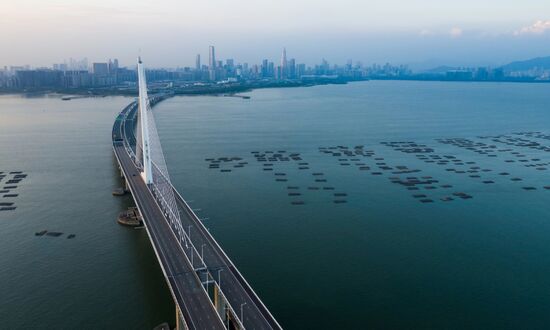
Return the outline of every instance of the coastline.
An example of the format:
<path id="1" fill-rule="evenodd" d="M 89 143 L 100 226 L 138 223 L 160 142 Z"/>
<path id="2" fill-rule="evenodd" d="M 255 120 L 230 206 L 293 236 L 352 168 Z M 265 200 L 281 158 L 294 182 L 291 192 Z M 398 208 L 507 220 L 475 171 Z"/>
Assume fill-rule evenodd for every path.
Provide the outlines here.
<path id="1" fill-rule="evenodd" d="M 250 92 L 257 89 L 274 88 L 285 88 L 310 87 L 324 85 L 346 84 L 355 82 L 368 81 L 406 81 L 429 82 L 450 82 L 473 83 L 512 83 L 539 84 L 550 83 L 550 80 L 537 80 L 517 79 L 495 80 L 453 80 L 441 78 L 427 79 L 416 77 L 381 77 L 376 77 L 360 79 L 335 78 L 321 78 L 305 81 L 297 80 L 275 81 L 253 81 L 224 84 L 189 85 L 166 88 L 150 88 L 152 93 L 169 93 L 175 95 L 203 95 L 226 96 L 233 96 L 238 93 Z M 137 97 L 137 91 L 132 88 L 123 87 L 70 89 L 66 88 L 55 88 L 17 89 L 0 89 L 0 95 L 21 95 L 30 97 L 34 96 L 55 95 L 69 100 L 77 98 L 89 97 L 124 96 Z"/>
<path id="2" fill-rule="evenodd" d="M 273 88 L 284 88 L 309 87 L 321 85 L 338 84 L 346 84 L 350 82 L 361 81 L 368 81 L 368 79 L 320 79 L 308 81 L 289 80 L 287 81 L 255 81 L 240 83 L 222 84 L 200 85 L 181 86 L 168 88 L 150 88 L 152 93 L 171 93 L 175 95 L 232 95 L 238 93 L 248 92 L 256 89 Z M 0 89 L 0 95 L 21 95 L 32 96 L 51 95 L 68 96 L 69 98 L 119 96 L 137 96 L 137 90 L 128 88 L 113 87 L 109 88 L 87 88 L 77 89 L 57 88 L 17 89 Z"/>

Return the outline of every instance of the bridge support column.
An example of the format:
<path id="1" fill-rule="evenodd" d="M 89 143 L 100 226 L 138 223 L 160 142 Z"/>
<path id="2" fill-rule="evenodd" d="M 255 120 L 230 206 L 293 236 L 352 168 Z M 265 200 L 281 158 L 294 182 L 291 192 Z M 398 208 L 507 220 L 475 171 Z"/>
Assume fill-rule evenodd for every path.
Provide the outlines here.
<path id="1" fill-rule="evenodd" d="M 181 317 L 181 314 L 178 306 L 176 303 L 176 326 L 175 330 L 187 330 L 188 328 L 185 322 Z"/>
<path id="2" fill-rule="evenodd" d="M 130 190 L 128 183 L 128 181 L 124 176 L 123 178 L 124 186 L 124 190 L 127 192 L 131 191 Z"/>
<path id="3" fill-rule="evenodd" d="M 226 305 L 224 300 L 222 296 L 219 291 L 218 286 L 214 286 L 214 301 L 216 309 L 219 315 L 224 322 L 225 322 L 227 317 L 226 312 Z"/>

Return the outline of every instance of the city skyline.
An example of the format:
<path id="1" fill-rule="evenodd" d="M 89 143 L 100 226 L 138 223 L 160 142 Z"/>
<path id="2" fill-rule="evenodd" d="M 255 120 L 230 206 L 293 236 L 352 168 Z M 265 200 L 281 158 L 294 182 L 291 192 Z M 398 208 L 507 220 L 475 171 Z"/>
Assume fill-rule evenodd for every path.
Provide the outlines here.
<path id="1" fill-rule="evenodd" d="M 75 58 L 89 57 L 92 61 L 106 57 L 115 52 L 123 63 L 133 62 L 135 55 L 139 53 L 148 58 L 151 66 L 160 67 L 193 66 L 197 49 L 206 50 L 213 44 L 219 46 L 219 58 L 239 58 L 244 62 L 256 62 L 270 53 L 272 58 L 278 57 L 282 48 L 291 49 L 295 57 L 310 65 L 325 58 L 330 62 L 344 62 L 350 59 L 366 63 L 383 62 L 404 63 L 418 68 L 443 64 L 456 65 L 460 60 L 466 65 L 499 65 L 517 58 L 544 56 L 550 53 L 550 6 L 542 1 L 526 0 L 520 5 L 512 1 L 485 1 L 481 3 L 469 0 L 458 3 L 434 4 L 427 0 L 418 0 L 405 3 L 390 1 L 383 4 L 343 0 L 336 7 L 328 3 L 282 1 L 274 4 L 245 1 L 238 6 L 228 1 L 183 4 L 175 1 L 164 2 L 160 5 L 151 5 L 144 1 L 118 1 L 115 5 L 103 0 L 95 2 L 58 0 L 47 4 L 34 0 L 26 0 L 16 3 L 0 5 L 2 11 L 10 14 L 0 19 L 0 28 L 5 32 L 0 39 L 7 48 L 0 56 L 0 66 L 29 64 L 35 66 L 50 65 L 66 55 Z M 38 56 L 35 50 L 39 45 L 45 45 Z M 201 50 L 204 59 L 208 54 Z"/>
<path id="2" fill-rule="evenodd" d="M 290 62 L 293 66 L 300 64 L 309 69 L 313 68 L 318 65 L 322 65 L 326 63 L 332 66 L 344 66 L 352 64 L 364 68 L 371 66 L 390 65 L 403 66 L 415 72 L 421 73 L 442 67 L 460 69 L 483 67 L 496 68 L 501 67 L 514 62 L 550 57 L 550 53 L 546 54 L 535 55 L 529 58 L 514 57 L 507 61 L 496 64 L 472 64 L 466 59 L 452 63 L 445 62 L 420 68 L 405 62 L 395 62 L 383 60 L 378 62 L 366 62 L 359 60 L 353 60 L 351 56 L 344 61 L 338 62 L 329 61 L 326 57 L 320 55 L 319 60 L 308 63 L 294 56 L 287 59 L 287 47 L 282 47 L 279 51 L 279 55 L 262 56 L 250 62 L 237 58 L 229 57 L 217 58 L 216 53 L 217 53 L 216 46 L 210 45 L 208 48 L 206 57 L 200 52 L 195 53 L 193 57 L 195 61 L 189 61 L 190 65 L 177 64 L 173 66 L 163 65 L 158 66 L 154 65 L 149 66 L 148 70 L 168 70 L 172 71 L 185 70 L 199 70 L 204 69 L 208 70 L 213 67 L 222 67 L 226 65 L 245 66 L 252 68 L 255 66 L 265 66 L 268 62 L 273 64 L 275 68 L 281 67 L 285 73 Z M 137 57 L 133 58 L 128 62 L 119 62 L 119 56 L 107 56 L 106 58 L 90 59 L 87 55 L 80 58 L 66 57 L 44 65 L 32 65 L 28 63 L 20 64 L 6 64 L 0 65 L 0 71 L 33 70 L 50 69 L 62 71 L 87 71 L 94 72 L 94 64 L 104 64 L 109 66 L 113 65 L 117 68 L 122 68 L 135 69 Z M 214 75 L 210 80 L 216 80 Z M 206 58 L 203 62 L 202 58 Z M 189 63 L 185 61 L 181 63 Z"/>
<path id="3" fill-rule="evenodd" d="M 479 66 L 475 67 L 461 66 L 455 67 L 443 66 L 415 72 L 405 65 L 379 64 L 365 64 L 348 60 L 345 64 L 331 63 L 324 59 L 318 64 L 310 66 L 298 61 L 293 57 L 287 58 L 287 50 L 283 47 L 279 61 L 273 61 L 265 58 L 259 63 L 242 63 L 232 58 L 222 59 L 216 57 L 215 45 L 209 45 L 208 64 L 201 64 L 201 54 L 196 54 L 194 67 L 162 68 L 149 67 L 146 71 L 152 82 L 161 82 L 166 90 L 177 90 L 184 93 L 195 93 L 199 90 L 219 91 L 219 86 L 225 85 L 230 90 L 262 86 L 298 86 L 329 83 L 343 83 L 362 80 L 424 80 L 447 81 L 498 81 L 521 82 L 550 82 L 550 56 L 511 62 L 503 66 Z M 112 88 L 111 92 L 116 91 L 124 93 L 131 92 L 135 87 L 137 80 L 135 65 L 122 66 L 116 58 L 101 62 L 88 62 L 87 58 L 77 60 L 71 59 L 62 63 L 55 63 L 51 66 L 32 68 L 28 66 L 6 66 L 0 69 L 0 89 L 15 91 L 42 90 L 60 90 L 97 89 Z"/>

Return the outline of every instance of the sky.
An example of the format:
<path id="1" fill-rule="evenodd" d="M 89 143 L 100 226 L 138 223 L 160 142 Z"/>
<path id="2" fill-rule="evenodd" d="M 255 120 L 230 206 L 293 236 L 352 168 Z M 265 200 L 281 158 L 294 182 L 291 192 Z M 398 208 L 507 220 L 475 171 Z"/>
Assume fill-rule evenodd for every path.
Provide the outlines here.
<path id="1" fill-rule="evenodd" d="M 94 0 L 0 0 L 0 66 L 15 65 L 49 66 L 73 58 L 87 57 L 90 62 L 103 62 L 110 58 L 118 58 L 122 65 L 132 65 L 139 53 L 150 67 L 174 67 L 193 66 L 196 54 L 200 53 L 206 64 L 209 45 L 215 45 L 218 59 L 234 58 L 237 62 L 259 63 L 264 57 L 278 62 L 283 47 L 287 48 L 288 57 L 309 65 L 319 63 L 324 57 L 331 63 L 344 63 L 349 59 L 367 64 L 382 63 L 407 64 L 414 68 L 426 68 L 439 65 L 499 65 L 515 60 L 550 55 L 550 0 L 309 0 Z"/>

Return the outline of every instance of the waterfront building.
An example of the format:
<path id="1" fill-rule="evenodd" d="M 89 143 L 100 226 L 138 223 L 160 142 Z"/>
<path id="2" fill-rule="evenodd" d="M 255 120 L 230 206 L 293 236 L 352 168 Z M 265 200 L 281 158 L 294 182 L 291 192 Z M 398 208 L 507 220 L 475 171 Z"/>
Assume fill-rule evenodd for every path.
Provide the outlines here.
<path id="1" fill-rule="evenodd" d="M 63 86 L 66 88 L 81 88 L 88 87 L 92 86 L 92 82 L 93 80 L 91 75 L 88 71 L 82 70 L 69 70 L 64 72 Z"/>
<path id="2" fill-rule="evenodd" d="M 108 64 L 108 74 L 113 75 L 115 75 L 118 69 L 118 59 L 114 59 L 114 61 L 111 61 L 111 59 L 109 59 Z"/>
<path id="3" fill-rule="evenodd" d="M 109 70 L 108 63 L 93 63 L 92 68 L 93 74 L 96 76 L 106 76 L 109 74 Z"/>
<path id="4" fill-rule="evenodd" d="M 16 86 L 20 88 L 39 88 L 60 87 L 62 86 L 63 76 L 63 72 L 61 71 L 45 69 L 38 70 L 21 70 L 15 72 Z"/>
<path id="5" fill-rule="evenodd" d="M 306 65 L 302 63 L 300 64 L 298 64 L 296 68 L 296 78 L 300 79 L 305 73 L 306 75 Z"/>

